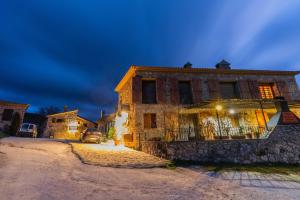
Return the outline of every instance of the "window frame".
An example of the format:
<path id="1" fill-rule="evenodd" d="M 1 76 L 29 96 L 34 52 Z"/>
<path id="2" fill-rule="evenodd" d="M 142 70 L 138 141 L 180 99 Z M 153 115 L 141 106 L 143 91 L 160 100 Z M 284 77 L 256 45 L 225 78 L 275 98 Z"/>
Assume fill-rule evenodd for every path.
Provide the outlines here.
<path id="1" fill-rule="evenodd" d="M 144 113 L 143 118 L 144 116 L 144 129 L 156 129 L 157 127 L 157 117 L 156 113 Z M 146 122 L 146 120 L 149 120 L 150 118 L 150 122 Z M 149 126 L 147 125 L 150 124 Z"/>
<path id="2" fill-rule="evenodd" d="M 275 95 L 273 88 L 274 84 L 275 83 L 259 83 L 258 89 L 259 91 L 260 97 L 263 99 L 274 99 Z M 272 96 L 268 97 L 270 95 L 266 93 L 266 89 L 264 88 L 268 87 L 269 89 L 269 91 L 271 95 Z M 264 89 L 261 89 L 262 88 Z"/>
<path id="3" fill-rule="evenodd" d="M 178 89 L 179 103 L 182 105 L 190 105 L 194 103 L 194 97 L 193 93 L 192 84 L 190 80 L 179 80 L 178 83 Z M 182 83 L 188 83 L 189 87 L 189 89 L 190 101 L 186 102 L 183 102 L 182 96 L 183 92 L 181 90 L 180 84 L 184 84 Z"/>
<path id="4" fill-rule="evenodd" d="M 8 109 L 4 109 L 2 115 L 2 121 L 12 121 L 14 113 L 14 109 L 6 108 Z"/>
<path id="5" fill-rule="evenodd" d="M 219 81 L 220 95 L 222 99 L 240 99 L 240 94 L 241 92 L 239 87 L 238 89 L 238 83 L 235 81 L 221 81 L 220 83 Z M 233 89 L 234 98 L 230 98 L 232 97 L 229 98 L 225 97 L 224 96 L 223 94 L 225 94 L 221 92 L 223 91 L 222 89 L 222 84 L 230 84 L 234 87 L 232 87 Z"/>
<path id="6" fill-rule="evenodd" d="M 157 104 L 158 100 L 157 102 L 157 80 L 155 79 L 142 79 L 141 82 L 141 92 L 142 100 L 142 104 Z M 153 94 L 153 101 L 148 100 L 147 102 L 146 95 L 145 97 L 146 92 L 144 92 L 144 89 L 145 85 L 144 84 L 148 82 L 149 84 L 150 82 L 154 83 L 154 86 L 155 94 Z"/>

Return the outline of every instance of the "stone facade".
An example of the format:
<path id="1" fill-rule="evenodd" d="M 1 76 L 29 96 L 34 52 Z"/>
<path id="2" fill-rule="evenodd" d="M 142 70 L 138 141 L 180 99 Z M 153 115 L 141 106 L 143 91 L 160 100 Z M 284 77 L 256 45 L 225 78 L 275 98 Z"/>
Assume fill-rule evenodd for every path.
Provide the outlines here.
<path id="1" fill-rule="evenodd" d="M 57 139 L 62 139 L 79 140 L 82 132 L 86 129 L 89 128 L 93 128 L 97 126 L 97 124 L 82 117 L 78 116 L 78 110 L 73 110 L 75 111 L 71 111 L 49 115 L 47 117 L 47 123 L 46 128 L 43 135 L 45 137 L 49 137 Z"/>
<path id="2" fill-rule="evenodd" d="M 0 101 L 0 131 L 10 133 L 10 132 L 12 128 L 13 127 L 11 127 L 14 120 L 14 119 L 19 118 L 18 121 L 19 121 L 16 128 L 19 129 L 23 121 L 24 115 L 26 111 L 29 106 L 28 104 L 21 104 L 3 101 Z M 7 120 L 8 119 L 4 119 L 4 114 L 5 110 L 11 110 L 11 118 Z M 13 133 L 11 133 L 11 134 L 15 134 Z"/>
<path id="3" fill-rule="evenodd" d="M 296 164 L 300 164 L 300 125 L 279 125 L 274 129 L 269 138 L 265 139 L 243 140 L 225 140 L 203 141 L 171 142 L 166 142 L 148 141 L 142 142 L 142 151 L 149 154 L 173 160 L 193 161 L 202 162 L 211 162 L 216 163 L 220 162 L 231 163 L 249 164 L 256 163 L 277 163 Z"/>
<path id="4" fill-rule="evenodd" d="M 129 132 L 123 134 L 131 134 L 132 142 L 136 148 L 140 147 L 139 142 L 159 137 L 166 134 L 167 130 L 174 128 L 178 131 L 180 124 L 178 115 L 187 112 L 179 101 L 178 84 L 179 81 L 188 81 L 191 85 L 193 104 L 200 104 L 206 101 L 222 100 L 220 86 L 220 82 L 232 82 L 236 84 L 239 92 L 239 99 L 247 100 L 248 99 L 262 99 L 258 88 L 259 84 L 268 83 L 272 84 L 273 96 L 283 96 L 289 101 L 294 101 L 299 100 L 299 92 L 295 77 L 298 72 L 286 72 L 258 70 L 248 70 L 193 68 L 188 69 L 178 68 L 148 67 L 142 67 L 132 66 L 129 70 L 115 90 L 119 95 L 118 112 L 124 111 L 128 113 L 128 122 L 125 122 Z M 259 126 L 264 127 L 266 122 L 277 112 L 275 108 L 264 109 L 264 114 L 259 108 L 239 109 L 244 112 L 239 117 L 239 123 L 244 125 Z M 143 80 L 155 80 L 156 84 L 156 98 L 157 102 L 154 104 L 142 104 L 142 84 Z M 204 109 L 192 112 L 196 114 L 198 122 L 195 126 L 199 126 L 203 119 L 208 119 L 209 115 L 215 117 L 215 109 Z M 144 114 L 153 112 L 156 116 L 156 128 L 150 129 L 145 129 L 144 122 Z M 220 113 L 226 115 L 225 111 Z M 295 108 L 298 113 L 299 108 Z"/>

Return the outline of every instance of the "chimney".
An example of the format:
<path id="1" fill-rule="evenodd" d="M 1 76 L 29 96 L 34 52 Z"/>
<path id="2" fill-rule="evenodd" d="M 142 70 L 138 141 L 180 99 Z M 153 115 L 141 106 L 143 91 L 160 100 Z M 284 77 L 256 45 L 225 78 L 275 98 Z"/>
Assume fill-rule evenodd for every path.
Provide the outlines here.
<path id="1" fill-rule="evenodd" d="M 64 112 L 67 112 L 68 110 L 68 106 L 65 105 L 64 108 Z"/>
<path id="2" fill-rule="evenodd" d="M 188 63 L 184 64 L 183 68 L 187 69 L 191 69 L 192 68 L 192 64 L 190 62 L 186 62 Z"/>
<path id="3" fill-rule="evenodd" d="M 223 60 L 218 63 L 217 63 L 215 67 L 218 69 L 227 69 L 225 70 L 230 69 L 231 69 L 230 64 L 230 63 L 223 59 Z"/>

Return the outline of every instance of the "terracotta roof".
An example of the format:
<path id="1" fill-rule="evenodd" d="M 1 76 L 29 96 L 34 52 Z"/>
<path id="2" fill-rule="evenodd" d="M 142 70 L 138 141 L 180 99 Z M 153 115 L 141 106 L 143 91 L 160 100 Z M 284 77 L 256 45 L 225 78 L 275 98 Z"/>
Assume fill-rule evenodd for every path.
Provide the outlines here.
<path id="1" fill-rule="evenodd" d="M 9 105 L 16 106 L 20 106 L 28 108 L 29 106 L 29 104 L 25 104 L 12 102 L 1 100 L 0 101 L 0 105 Z"/>
<path id="2" fill-rule="evenodd" d="M 219 74 L 229 74 L 250 75 L 284 75 L 282 76 L 290 75 L 294 75 L 294 76 L 300 73 L 300 71 L 291 71 L 269 70 L 257 70 L 235 69 L 227 69 L 205 68 L 193 68 L 171 67 L 163 67 L 141 66 L 131 66 L 127 72 L 117 86 L 116 85 L 115 91 L 118 92 L 129 79 L 134 76 L 137 71 L 155 72 L 172 73 L 202 73 L 206 74 L 210 73 Z"/>

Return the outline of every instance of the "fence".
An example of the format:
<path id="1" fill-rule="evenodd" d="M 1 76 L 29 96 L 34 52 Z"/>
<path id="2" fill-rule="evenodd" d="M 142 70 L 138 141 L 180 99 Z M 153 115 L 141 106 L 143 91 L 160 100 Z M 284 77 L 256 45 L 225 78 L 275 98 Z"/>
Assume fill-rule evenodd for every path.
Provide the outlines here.
<path id="1" fill-rule="evenodd" d="M 166 130 L 166 133 L 162 136 L 161 140 L 172 141 L 188 141 L 203 140 L 238 139 L 250 139 L 259 138 L 267 134 L 272 131 L 272 127 L 267 130 L 263 127 L 255 126 L 240 126 L 238 127 L 228 127 L 224 128 L 212 127 L 205 127 L 195 128 L 197 127 L 180 128 L 179 130 L 175 131 Z"/>

